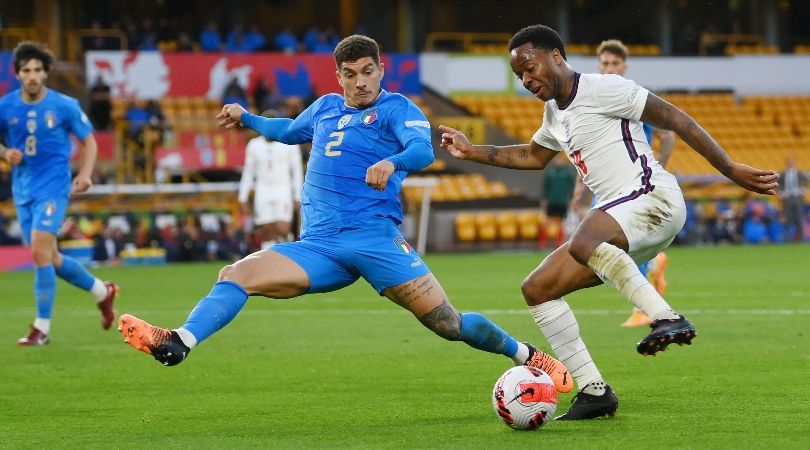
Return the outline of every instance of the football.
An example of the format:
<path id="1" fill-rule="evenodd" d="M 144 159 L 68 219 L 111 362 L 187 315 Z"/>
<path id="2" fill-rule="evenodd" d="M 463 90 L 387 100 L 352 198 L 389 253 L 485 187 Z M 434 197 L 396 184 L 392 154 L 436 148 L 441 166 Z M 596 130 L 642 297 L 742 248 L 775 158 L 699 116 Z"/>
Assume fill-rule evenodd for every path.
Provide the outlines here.
<path id="1" fill-rule="evenodd" d="M 511 428 L 522 430 L 533 430 L 541 427 L 553 418 L 557 404 L 557 391 L 549 375 L 537 368 L 526 366 L 515 366 L 506 371 L 497 381 L 493 389 L 492 400 L 495 411 L 502 421 Z"/>

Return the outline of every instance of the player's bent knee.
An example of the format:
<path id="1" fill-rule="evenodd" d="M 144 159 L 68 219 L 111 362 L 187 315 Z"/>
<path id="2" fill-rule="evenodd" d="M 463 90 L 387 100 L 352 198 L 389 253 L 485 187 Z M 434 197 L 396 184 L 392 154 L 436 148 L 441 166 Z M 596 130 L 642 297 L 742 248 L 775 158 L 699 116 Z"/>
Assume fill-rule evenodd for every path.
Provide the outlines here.
<path id="1" fill-rule="evenodd" d="M 568 252 L 577 262 L 583 265 L 587 265 L 591 255 L 598 244 L 586 239 L 574 239 L 568 243 Z"/>

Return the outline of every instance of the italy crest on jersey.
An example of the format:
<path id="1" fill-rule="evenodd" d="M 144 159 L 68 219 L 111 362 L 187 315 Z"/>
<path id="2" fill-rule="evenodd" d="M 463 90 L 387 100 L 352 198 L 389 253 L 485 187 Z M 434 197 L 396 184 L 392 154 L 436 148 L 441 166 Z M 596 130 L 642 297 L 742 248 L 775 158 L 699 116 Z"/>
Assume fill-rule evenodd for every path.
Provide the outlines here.
<path id="1" fill-rule="evenodd" d="M 337 126 L 338 130 L 340 130 L 344 127 L 351 121 L 352 117 L 351 115 L 347 114 L 346 114 L 339 119 Z"/>
<path id="2" fill-rule="evenodd" d="M 370 125 L 377 120 L 377 111 L 374 109 L 370 109 L 368 110 L 367 110 L 362 114 L 361 119 L 365 125 Z"/>
<path id="3" fill-rule="evenodd" d="M 53 112 L 49 111 L 47 111 L 44 117 L 47 128 L 51 129 L 55 127 L 56 125 L 56 118 Z"/>
<path id="4" fill-rule="evenodd" d="M 45 210 L 45 215 L 49 217 L 54 215 L 53 214 L 55 213 L 56 209 L 56 205 L 54 202 L 50 201 L 46 203 Z"/>

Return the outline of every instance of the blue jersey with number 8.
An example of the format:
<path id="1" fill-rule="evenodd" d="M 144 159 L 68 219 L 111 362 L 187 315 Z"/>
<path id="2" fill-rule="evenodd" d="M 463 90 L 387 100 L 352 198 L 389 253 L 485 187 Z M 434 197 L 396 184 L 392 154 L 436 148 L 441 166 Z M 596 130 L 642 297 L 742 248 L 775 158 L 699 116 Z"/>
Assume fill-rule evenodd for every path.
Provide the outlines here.
<path id="1" fill-rule="evenodd" d="M 19 149 L 23 155 L 22 162 L 12 168 L 12 191 L 15 203 L 20 205 L 36 200 L 59 198 L 69 196 L 71 179 L 69 160 L 71 155 L 70 133 L 83 141 L 92 131 L 92 127 L 77 100 L 48 88 L 42 99 L 34 103 L 24 102 L 19 88 L 0 98 L 0 138 L 6 147 Z"/>

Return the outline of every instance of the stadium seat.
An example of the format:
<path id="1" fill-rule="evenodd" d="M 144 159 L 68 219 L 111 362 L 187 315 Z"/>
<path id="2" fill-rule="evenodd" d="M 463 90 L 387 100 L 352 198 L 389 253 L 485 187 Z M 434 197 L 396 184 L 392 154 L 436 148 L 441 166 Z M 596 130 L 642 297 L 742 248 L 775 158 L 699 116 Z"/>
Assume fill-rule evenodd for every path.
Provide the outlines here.
<path id="1" fill-rule="evenodd" d="M 483 241 L 492 241 L 496 239 L 497 235 L 497 228 L 495 218 L 495 214 L 491 213 L 480 213 L 475 216 L 476 231 L 479 239 Z"/>
<path id="2" fill-rule="evenodd" d="M 525 211 L 527 212 L 522 212 L 517 215 L 517 219 L 519 230 L 519 235 L 521 239 L 534 240 L 537 238 L 539 231 L 539 217 L 537 212 L 531 211 Z"/>
<path id="3" fill-rule="evenodd" d="M 476 228 L 475 217 L 473 214 L 465 213 L 460 213 L 455 216 L 454 220 L 456 235 L 457 239 L 462 242 L 470 242 L 476 240 Z"/>
<path id="4" fill-rule="evenodd" d="M 498 231 L 498 236 L 500 240 L 515 240 L 518 235 L 518 226 L 516 214 L 511 212 L 501 212 L 496 215 L 496 220 Z"/>

